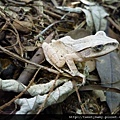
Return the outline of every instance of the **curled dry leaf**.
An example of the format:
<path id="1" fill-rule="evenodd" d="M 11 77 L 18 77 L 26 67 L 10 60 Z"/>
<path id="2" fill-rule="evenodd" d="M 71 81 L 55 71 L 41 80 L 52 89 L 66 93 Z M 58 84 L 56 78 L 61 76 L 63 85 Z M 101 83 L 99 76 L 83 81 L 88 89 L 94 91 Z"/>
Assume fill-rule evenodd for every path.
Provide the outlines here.
<path id="1" fill-rule="evenodd" d="M 31 23 L 28 21 L 20 21 L 16 19 L 13 21 L 13 24 L 18 31 L 23 31 L 21 32 L 29 33 L 32 29 L 32 23 Z"/>
<path id="2" fill-rule="evenodd" d="M 92 17 L 92 21 L 94 25 L 92 26 L 95 26 L 95 30 L 96 32 L 102 30 L 104 31 L 105 29 L 106 31 L 107 21 L 105 18 L 107 16 L 109 16 L 109 14 L 105 11 L 103 7 L 98 5 L 94 5 L 96 6 L 85 7 L 90 11 Z M 87 16 L 86 15 L 86 19 L 90 19 L 88 18 L 87 17 L 89 16 Z"/>
<path id="3" fill-rule="evenodd" d="M 28 86 L 26 86 L 21 83 L 16 81 L 17 80 L 12 79 L 4 80 L 0 79 L 0 89 L 2 89 L 4 91 L 12 91 L 17 92 L 21 92 Z M 53 85 L 55 81 L 56 80 L 51 80 L 51 81 L 45 84 L 40 84 L 34 85 L 29 88 L 26 93 L 27 95 L 28 93 L 32 96 L 35 96 L 41 94 L 42 95 L 43 94 L 47 94 L 45 93 L 49 92 L 50 89 Z M 68 80 L 66 79 L 58 79 L 55 84 L 55 88 L 56 87 L 62 84 Z"/>
<path id="4" fill-rule="evenodd" d="M 60 6 L 56 8 L 66 11 L 70 12 L 74 12 L 79 13 L 83 12 L 85 13 L 87 25 L 87 29 L 91 31 L 94 31 L 94 28 L 96 32 L 100 30 L 104 30 L 103 31 L 106 29 L 107 23 L 107 19 L 106 21 L 105 17 L 110 15 L 105 11 L 103 7 L 98 5 L 93 5 L 95 6 L 85 6 L 85 8 L 77 7 L 73 8 L 67 7 L 60 7 Z"/>
<path id="5" fill-rule="evenodd" d="M 51 10 L 51 4 L 49 4 L 51 1 L 46 2 L 38 0 L 32 1 L 34 0 L 26 0 L 12 1 L 10 0 L 10 5 L 8 1 L 4 1 L 2 4 L 0 0 L 1 5 L 4 5 L 3 11 L 5 11 L 2 13 L 9 13 L 5 15 L 6 17 L 6 21 L 5 23 L 7 23 L 7 19 L 11 21 L 13 21 L 11 17 L 16 19 L 13 23 L 13 24 L 18 31 L 18 34 L 20 30 L 21 31 L 27 33 L 32 33 L 27 35 L 23 37 L 29 36 L 25 39 L 25 41 L 22 38 L 23 42 L 29 42 L 26 40 L 32 39 L 35 34 L 41 33 L 47 36 L 49 34 L 49 30 L 53 31 L 57 34 L 56 26 L 55 25 L 53 30 L 52 27 L 46 27 L 51 29 L 45 29 L 46 25 L 49 26 L 49 22 L 52 23 L 61 18 L 62 14 L 64 16 L 65 20 L 71 20 L 67 18 L 69 18 L 71 13 L 67 14 L 63 13 L 60 11 L 58 12 L 55 8 L 55 11 L 53 7 Z M 28 88 L 26 94 L 30 94 L 33 98 L 32 97 L 28 99 L 27 98 L 23 98 L 23 99 L 19 98 L 15 101 L 20 107 L 20 109 L 16 114 L 36 113 L 40 106 L 44 103 L 43 109 L 51 105 L 56 104 L 65 100 L 68 96 L 74 92 L 74 89 L 71 81 L 68 81 L 64 79 L 57 79 L 56 82 L 54 90 L 51 93 L 49 97 L 47 97 L 51 87 L 53 87 L 54 80 L 49 82 L 45 84 L 40 84 L 34 85 L 29 87 Z M 79 20 L 83 20 L 84 23 L 88 23 L 81 27 L 85 27 L 91 31 L 92 33 L 99 30 L 104 30 L 106 27 L 106 20 L 103 18 L 107 16 L 107 15 L 103 8 L 98 6 L 99 5 L 93 6 L 97 3 L 93 2 L 89 2 L 89 0 L 81 0 L 82 4 L 77 5 L 77 4 L 72 6 L 74 6 L 73 8 L 65 7 L 57 7 L 66 11 L 79 13 L 81 14 L 76 14 L 81 17 Z M 38 68 L 36 67 L 37 66 L 43 68 L 47 68 L 44 70 L 51 70 L 46 67 L 36 64 L 36 66 L 32 66 L 33 65 L 35 65 L 32 63 L 42 63 L 39 61 L 43 60 L 43 53 L 40 48 L 36 55 L 35 55 L 37 59 L 31 58 L 31 62 L 27 61 L 29 64 L 26 70 L 21 73 L 24 73 L 24 77 L 21 77 L 23 74 L 18 78 L 19 83 L 15 80 L 4 80 L 0 79 L 0 88 L 4 91 L 8 91 L 21 92 L 25 90 L 23 89 L 27 88 L 27 86 L 21 83 L 28 83 L 30 79 L 27 78 L 32 78 L 27 75 L 30 73 L 31 77 L 34 73 L 34 69 L 31 74 L 31 72 L 30 68 L 35 67 L 33 68 Z M 81 86 L 80 89 L 83 90 L 105 90 L 111 90 L 109 86 L 109 88 L 101 87 L 101 85 L 97 86 Z M 7 52 L 2 49 L 3 51 L 14 58 L 16 58 L 23 61 L 26 62 L 26 60 L 22 59 L 18 56 L 14 56 L 17 54 L 11 54 L 7 49 Z M 24 17 L 29 15 L 32 16 L 32 22 L 30 21 L 25 21 Z M 34 47 L 28 48 L 26 44 L 23 47 L 27 49 L 27 51 L 31 51 L 35 49 Z M 66 0 L 60 2 L 60 3 L 55 0 L 51 0 L 56 2 L 56 6 L 61 5 L 62 2 L 65 4 Z M 107 3 L 107 1 L 115 2 L 119 2 L 119 0 L 105 0 L 103 1 Z M 113 96 L 115 95 L 112 94 L 113 98 L 115 98 L 119 102 L 118 95 Z M 35 25 L 34 28 L 36 27 L 35 32 L 31 32 L 33 25 Z M 82 12 L 84 12 L 86 17 L 85 19 L 80 16 L 83 14 Z M 83 4 L 88 5 L 90 9 L 86 9 Z M 78 37 L 76 33 L 72 36 L 75 37 L 82 38 L 82 36 Z M 75 26 L 81 22 L 81 21 L 76 22 L 72 21 L 75 23 Z M 114 92 L 119 91 L 116 93 L 120 93 L 119 88 L 115 90 L 114 91 Z M 16 3 L 18 3 L 16 8 L 12 9 L 15 4 L 16 7 Z M 1 21 L 1 26 L 3 27 L 5 26 L 4 21 L 3 22 L 3 26 Z M 104 70 L 104 66 L 103 64 L 103 69 L 100 69 L 108 75 Z M 78 34 L 82 34 L 84 38 L 85 33 L 79 33 L 78 31 Z M 19 34 L 18 35 L 21 39 L 23 34 Z M 97 97 L 101 97 L 103 95 L 103 99 L 104 99 L 104 95 L 103 94 L 101 95 Z M 114 78 L 115 76 L 119 78 L 118 75 L 113 75 Z M 32 46 L 36 40 L 34 39 Z M 104 77 L 101 81 L 105 81 Z M 4 36 L 0 39 L 4 39 L 6 36 L 4 38 Z M 61 31 L 60 34 L 58 33 L 59 35 L 63 33 Z M 114 63 L 117 65 L 120 63 Z M 115 99 L 112 104 L 112 106 L 115 101 Z M 20 9 L 15 9 L 18 8 L 18 5 Z M 118 102 L 116 102 L 115 107 L 117 103 L 118 105 Z M 48 8 L 46 7 L 47 5 L 48 3 Z M 82 6 L 80 7 L 75 7 L 77 6 Z M 39 53 L 41 55 L 38 57 Z M 30 20 L 29 18 L 26 20 Z M 80 47 L 78 44 L 78 48 Z M 58 73 L 57 71 L 54 73 Z M 26 82 L 22 82 L 22 80 L 24 81 Z M 107 99 L 108 103 L 111 103 L 108 101 Z M 109 9 L 108 5 L 107 8 Z M 71 3 L 71 1 L 68 2 Z M 31 2 L 30 4 L 28 3 Z M 50 21 L 52 20 L 53 22 Z M 59 26 L 58 24 L 57 27 Z M 8 29 L 7 27 L 6 30 Z M 108 64 L 111 65 L 113 64 Z M 119 66 L 118 69 L 119 71 Z M 112 91 L 113 93 L 113 88 Z"/>
<path id="6" fill-rule="evenodd" d="M 20 105 L 20 110 L 15 113 L 17 114 L 32 114 L 37 112 L 39 107 L 42 106 L 42 105 L 44 102 L 47 96 L 47 94 L 43 94 L 45 95 L 38 95 L 32 98 L 23 98 L 15 100 L 15 102 L 16 104 Z M 50 96 L 47 99 L 47 101 L 44 106 L 42 110 L 51 105 L 59 103 L 63 101 L 70 95 L 75 91 L 74 88 L 74 87 L 71 81 L 69 81 L 65 83 L 61 86 L 57 88 L 52 92 L 51 92 Z"/>
<path id="7" fill-rule="evenodd" d="M 94 2 L 86 0 L 80 0 L 83 4 L 90 5 L 95 5 L 97 3 L 95 2 Z"/>

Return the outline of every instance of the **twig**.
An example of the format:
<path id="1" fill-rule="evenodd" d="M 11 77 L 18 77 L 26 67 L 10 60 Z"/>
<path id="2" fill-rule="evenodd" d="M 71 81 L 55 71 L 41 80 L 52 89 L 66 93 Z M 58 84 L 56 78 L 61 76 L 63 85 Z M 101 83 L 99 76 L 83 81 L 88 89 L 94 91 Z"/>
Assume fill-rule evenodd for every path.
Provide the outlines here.
<path id="1" fill-rule="evenodd" d="M 0 7 L 1 12 L 0 10 L 0 14 L 6 21 L 14 30 L 16 33 L 17 42 L 18 42 L 20 49 L 20 54 L 23 58 L 23 51 L 21 43 L 19 36 L 19 34 L 15 27 L 13 25 L 10 21 L 6 16 L 6 12 L 5 15 L 2 11 L 4 10 L 1 8 Z M 10 16 L 9 15 L 9 17 L 10 17 Z"/>
<path id="2" fill-rule="evenodd" d="M 50 16 L 55 17 L 59 19 L 61 18 L 61 16 L 57 14 L 50 11 L 44 9 L 44 12 L 47 14 L 52 15 Z"/>
<path id="3" fill-rule="evenodd" d="M 118 30 L 120 31 L 120 26 L 117 25 L 110 17 L 106 17 L 109 22 Z"/>
<path id="4" fill-rule="evenodd" d="M 114 111 L 113 110 L 111 114 L 113 115 L 117 114 L 120 110 L 120 106 L 117 106 L 117 107 Z"/>
<path id="5" fill-rule="evenodd" d="M 66 0 L 63 0 L 62 5 L 63 6 L 65 6 L 66 2 Z"/>
<path id="6" fill-rule="evenodd" d="M 85 114 L 84 108 L 82 107 L 82 103 L 78 89 L 76 85 L 77 84 L 75 80 L 73 81 L 73 85 L 75 89 L 78 99 L 81 109 L 83 114 Z"/>
<path id="7" fill-rule="evenodd" d="M 53 6 L 58 6 L 58 4 L 56 0 L 51 0 L 51 2 L 55 5 Z"/>
<path id="8" fill-rule="evenodd" d="M 57 70 L 56 70 L 43 66 L 28 60 L 21 57 L 16 54 L 9 51 L 1 46 L 0 45 L 0 49 L 5 53 L 8 55 L 9 55 L 16 58 L 17 59 L 23 62 L 31 64 L 39 68 L 44 69 L 48 71 L 56 74 L 60 74 L 60 71 L 59 73 Z M 63 76 L 70 77 L 71 77 L 71 76 L 65 73 L 61 73 L 63 75 Z"/>
<path id="9" fill-rule="evenodd" d="M 55 22 L 51 24 L 42 31 L 36 36 L 35 36 L 34 40 L 36 40 L 49 29 L 54 25 L 62 21 L 55 21 Z"/>
<path id="10" fill-rule="evenodd" d="M 49 23 L 52 23 L 52 21 L 49 16 L 44 13 L 43 13 L 39 11 L 38 11 L 40 15 L 41 15 L 49 21 Z"/>
<path id="11" fill-rule="evenodd" d="M 60 74 L 58 74 L 55 79 L 55 82 L 54 82 L 52 87 L 51 87 L 50 91 L 47 96 L 45 100 L 40 107 L 40 108 L 37 113 L 38 114 L 41 112 L 44 107 L 46 102 L 47 102 L 47 98 L 49 97 L 53 90 L 55 86 L 56 80 L 58 79 L 59 75 Z"/>
<path id="12" fill-rule="evenodd" d="M 45 100 L 41 105 L 37 113 L 38 114 L 42 111 L 45 105 L 45 103 L 46 103 L 48 98 L 52 92 L 55 86 L 56 80 L 58 79 L 59 75 L 60 74 L 58 74 L 55 79 L 55 83 L 54 81 L 53 85 L 50 90 L 48 94 L 45 99 Z M 32 119 L 33 120 L 37 117 L 37 115 Z"/>
<path id="13" fill-rule="evenodd" d="M 3 47 L 1 46 L 0 45 L 0 49 L 5 53 L 13 57 L 14 57 L 19 60 L 23 62 L 31 64 L 36 66 L 36 67 L 44 69 L 50 71 L 48 72 L 52 72 L 56 74 L 59 74 L 59 72 L 50 68 L 40 65 L 36 63 L 30 61 L 21 57 L 14 53 L 9 51 Z"/>
<path id="14" fill-rule="evenodd" d="M 62 20 L 64 17 L 66 16 L 64 16 L 60 18 L 62 19 L 58 21 L 55 21 L 55 22 L 51 24 L 42 31 L 36 36 L 35 36 L 34 40 L 36 40 L 49 29 L 56 24 L 62 22 L 66 22 L 66 20 Z"/>
<path id="15" fill-rule="evenodd" d="M 62 16 L 66 13 L 62 11 L 54 8 L 54 7 L 50 7 L 49 5 L 45 4 L 43 4 L 43 7 L 48 10 L 48 9 L 54 13 L 55 13 L 61 16 L 62 14 Z M 56 7 L 58 6 L 54 6 Z M 55 17 L 54 16 L 54 18 L 55 18 Z"/>
<path id="16" fill-rule="evenodd" d="M 13 0 L 9 0 L 7 1 L 18 5 L 26 5 L 26 3 L 21 1 L 19 2 Z"/>

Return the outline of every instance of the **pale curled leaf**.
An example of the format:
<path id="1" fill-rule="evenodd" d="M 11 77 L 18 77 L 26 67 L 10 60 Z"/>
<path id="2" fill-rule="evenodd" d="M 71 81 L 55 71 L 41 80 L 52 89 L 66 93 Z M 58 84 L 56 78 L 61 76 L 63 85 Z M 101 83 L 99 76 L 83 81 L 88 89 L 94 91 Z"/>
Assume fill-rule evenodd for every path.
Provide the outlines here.
<path id="1" fill-rule="evenodd" d="M 44 107 L 44 109 L 49 106 L 55 104 L 59 103 L 63 101 L 70 95 L 75 91 L 74 88 L 74 87 L 71 81 L 69 81 L 65 83 L 61 86 L 55 89 L 50 95 L 47 99 L 47 101 Z M 16 114 L 31 114 L 35 112 L 36 111 L 37 113 L 37 110 L 40 106 L 43 102 L 44 103 L 45 100 L 47 96 L 45 95 L 42 96 L 38 95 L 32 98 L 26 99 L 28 98 L 19 99 L 15 100 L 15 104 L 16 103 L 21 106 L 19 111 L 16 112 Z"/>
<path id="2" fill-rule="evenodd" d="M 44 102 L 46 97 L 48 96 L 46 95 L 42 95 L 44 96 L 37 95 L 39 96 L 36 96 L 32 98 L 26 99 L 28 98 L 16 99 L 15 102 L 16 103 L 20 106 L 21 106 L 19 111 L 16 112 L 16 114 L 26 114 L 30 111 L 32 111 L 33 114 L 35 112 L 35 108 L 36 110 L 39 106 L 40 105 Z"/>
<path id="3" fill-rule="evenodd" d="M 64 11 L 70 12 L 81 13 L 82 11 L 80 7 L 73 8 L 69 7 L 60 6 L 56 6 L 56 8 Z"/>
<path id="4" fill-rule="evenodd" d="M 86 20 L 88 28 L 88 30 L 93 31 L 93 21 L 92 16 L 89 10 L 79 7 L 72 8 L 68 7 L 64 7 L 58 6 L 57 8 L 62 10 L 65 11 L 79 13 L 84 12 L 86 16 Z"/>
<path id="5" fill-rule="evenodd" d="M 33 96 L 39 95 L 40 94 L 44 94 L 48 92 L 49 92 L 49 91 L 52 87 L 54 83 L 55 82 L 55 87 L 56 87 L 62 84 L 66 81 L 68 80 L 66 79 L 58 79 L 57 81 L 56 79 L 56 83 L 55 80 L 51 80 L 51 81 L 45 84 L 40 84 L 31 86 L 28 90 L 29 93 Z"/>
<path id="6" fill-rule="evenodd" d="M 85 13 L 87 25 L 87 29 L 93 31 L 94 31 L 94 29 L 97 31 L 95 32 L 102 30 L 104 31 L 106 29 L 107 21 L 105 18 L 107 16 L 109 16 L 109 14 L 105 11 L 103 7 L 98 5 L 95 5 L 91 6 L 85 6 L 85 8 L 77 7 L 73 8 L 67 7 L 62 7 L 60 6 L 56 8 L 66 11 L 71 12 L 81 13 L 83 11 Z M 94 27 L 95 25 L 95 28 Z"/>
<path id="7" fill-rule="evenodd" d="M 11 79 L 7 80 L 2 80 L 0 77 L 0 89 L 2 89 L 4 91 L 9 91 L 20 92 L 22 91 L 27 87 L 21 83 L 20 83 L 15 80 Z"/>
<path id="8" fill-rule="evenodd" d="M 104 31 L 106 29 L 107 21 L 105 18 L 107 16 L 109 16 L 109 14 L 105 11 L 103 7 L 98 5 L 94 5 L 96 6 L 88 6 L 90 7 L 86 6 L 86 7 L 91 13 L 93 20 L 93 24 L 94 22 L 96 32 L 101 30 Z"/>
<path id="9" fill-rule="evenodd" d="M 0 79 L 0 89 L 4 90 L 2 91 L 7 91 L 22 92 L 26 87 L 26 86 L 19 82 L 17 82 L 17 81 L 12 79 L 8 80 L 4 80 Z M 27 90 L 31 96 L 35 96 L 39 94 L 44 94 L 48 92 L 49 92 L 50 89 L 53 85 L 55 81 L 55 80 L 51 80 L 51 81 L 45 84 L 40 84 L 31 86 L 31 87 Z M 66 81 L 68 80 L 66 79 L 59 79 L 57 80 L 56 80 L 55 87 L 56 87 L 61 84 L 65 82 Z M 27 92 L 26 93 L 27 95 Z"/>
<path id="10" fill-rule="evenodd" d="M 87 5 L 95 5 L 96 3 L 97 2 L 93 2 L 86 0 L 80 0 L 81 2 Z"/>
<path id="11" fill-rule="evenodd" d="M 91 31 L 93 31 L 94 28 L 92 15 L 90 11 L 86 9 L 81 8 L 81 10 L 85 13 L 87 25 L 88 28 L 87 29 Z"/>

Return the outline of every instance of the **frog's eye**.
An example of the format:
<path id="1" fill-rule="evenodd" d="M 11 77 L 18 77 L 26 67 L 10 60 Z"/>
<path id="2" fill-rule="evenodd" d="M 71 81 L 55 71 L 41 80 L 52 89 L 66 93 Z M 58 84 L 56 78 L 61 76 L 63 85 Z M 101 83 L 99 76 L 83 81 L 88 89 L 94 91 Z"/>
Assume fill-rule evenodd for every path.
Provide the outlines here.
<path id="1" fill-rule="evenodd" d="M 98 45 L 94 47 L 93 48 L 94 53 L 95 52 L 99 52 L 103 50 L 104 46 L 105 45 L 100 44 L 102 45 Z"/>

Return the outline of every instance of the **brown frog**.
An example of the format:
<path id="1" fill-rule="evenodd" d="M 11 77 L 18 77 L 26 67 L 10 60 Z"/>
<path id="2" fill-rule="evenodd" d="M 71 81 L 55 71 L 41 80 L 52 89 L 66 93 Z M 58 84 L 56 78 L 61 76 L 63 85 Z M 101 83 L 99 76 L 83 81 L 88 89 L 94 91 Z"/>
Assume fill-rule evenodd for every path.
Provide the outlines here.
<path id="1" fill-rule="evenodd" d="M 85 82 L 85 75 L 79 72 L 75 64 L 75 61 L 81 62 L 88 61 L 94 58 L 96 58 L 100 56 L 102 56 L 114 50 L 118 47 L 119 42 L 115 39 L 111 38 L 107 36 L 106 35 L 104 31 L 98 31 L 95 35 L 91 35 L 86 37 L 75 40 L 70 37 L 71 36 L 66 36 L 57 40 L 52 40 L 52 42 L 48 44 L 49 43 L 44 42 L 42 45 L 43 50 L 47 61 L 52 65 L 58 70 L 61 72 L 64 72 L 59 68 L 62 68 L 66 62 L 70 70 L 69 73 L 73 76 L 79 76 L 83 78 L 83 82 L 82 83 L 84 86 Z"/>

